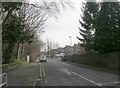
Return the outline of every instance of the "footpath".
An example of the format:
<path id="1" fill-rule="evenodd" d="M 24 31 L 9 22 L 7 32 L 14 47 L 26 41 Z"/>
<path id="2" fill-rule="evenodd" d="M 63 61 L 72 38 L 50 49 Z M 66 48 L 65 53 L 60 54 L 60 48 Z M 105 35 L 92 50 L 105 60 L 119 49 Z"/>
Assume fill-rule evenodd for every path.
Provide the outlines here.
<path id="1" fill-rule="evenodd" d="M 7 75 L 7 83 L 8 81 L 7 85 L 10 86 L 34 86 L 34 84 L 37 68 L 38 67 L 37 63 L 26 63 L 22 64 L 11 70 L 6 71 Z"/>

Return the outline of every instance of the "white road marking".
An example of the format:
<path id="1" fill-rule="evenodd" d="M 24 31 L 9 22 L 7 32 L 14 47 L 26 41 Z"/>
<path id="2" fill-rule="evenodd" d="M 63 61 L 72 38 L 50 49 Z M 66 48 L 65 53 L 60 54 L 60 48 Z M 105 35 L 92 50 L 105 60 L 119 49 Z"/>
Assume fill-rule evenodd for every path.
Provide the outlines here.
<path id="1" fill-rule="evenodd" d="M 88 81 L 101 87 L 104 88 L 101 84 L 95 82 L 87 78 L 76 73 L 68 69 L 65 70 L 67 70 L 71 72 L 71 73 L 75 75 Z"/>
<path id="2" fill-rule="evenodd" d="M 39 79 L 38 77 L 37 81 L 41 81 L 43 79 Z"/>
<path id="3" fill-rule="evenodd" d="M 41 66 L 42 71 L 44 78 L 46 75 L 42 64 Z"/>
<path id="4" fill-rule="evenodd" d="M 111 84 L 120 83 L 120 81 L 113 81 L 115 82 L 110 82 L 98 83 L 102 85 L 106 84 L 110 84 L 113 83 Z"/>
<path id="5" fill-rule="evenodd" d="M 42 79 L 42 72 L 41 63 L 39 68 L 40 72 L 40 76 Z"/>
<path id="6" fill-rule="evenodd" d="M 58 62 L 65 65 L 71 65 L 69 64 L 62 62 Z"/>
<path id="7" fill-rule="evenodd" d="M 66 70 L 65 72 L 69 74 L 70 75 L 72 74 L 70 72 Z"/>
<path id="8" fill-rule="evenodd" d="M 41 74 L 43 74 L 42 77 L 44 77 L 45 80 L 44 81 L 46 84 L 47 82 L 45 71 L 43 65 L 41 63 Z"/>
<path id="9" fill-rule="evenodd" d="M 47 79 L 45 79 L 45 83 L 47 83 Z"/>
<path id="10" fill-rule="evenodd" d="M 62 64 L 67 65 L 71 65 L 66 63 L 61 62 Z"/>

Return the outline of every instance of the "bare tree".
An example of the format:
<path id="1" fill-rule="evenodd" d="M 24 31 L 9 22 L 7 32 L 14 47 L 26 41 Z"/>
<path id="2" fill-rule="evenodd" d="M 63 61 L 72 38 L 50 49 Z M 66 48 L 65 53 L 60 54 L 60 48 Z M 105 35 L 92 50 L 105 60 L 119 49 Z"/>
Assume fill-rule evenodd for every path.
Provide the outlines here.
<path id="1" fill-rule="evenodd" d="M 16 56 L 17 57 L 22 59 L 23 58 L 23 54 L 27 52 L 27 50 L 25 48 L 30 46 L 30 42 L 31 44 L 34 40 L 34 37 L 39 34 L 40 35 L 44 32 L 43 30 L 45 27 L 45 23 L 49 17 L 57 17 L 57 15 L 61 12 L 59 11 L 63 9 L 67 6 L 70 5 L 69 2 L 67 2 L 63 0 L 42 0 L 38 3 L 33 4 L 27 3 L 3 3 L 4 8 L 3 11 L 4 17 L 3 24 L 7 24 L 9 19 L 9 17 L 10 19 L 12 14 L 14 17 L 13 16 L 13 20 L 15 16 L 18 19 L 15 21 L 19 23 L 15 23 L 20 25 L 18 26 L 20 27 L 13 25 L 15 26 L 14 29 L 18 28 L 17 29 L 17 31 L 18 32 L 14 31 L 15 33 L 11 33 L 16 37 L 14 37 L 16 40 L 14 44 L 13 42 L 13 47 L 15 47 L 14 53 L 13 54 L 13 58 L 15 54 Z M 7 31 L 9 29 L 5 28 L 7 29 L 3 31 Z M 10 55 L 13 52 L 11 51 Z M 9 49 L 11 50 L 12 50 L 13 49 Z M 5 25 L 4 27 L 6 27 Z M 3 32 L 5 33 L 7 32 Z M 17 34 L 15 34 L 16 32 Z M 8 41 L 7 43 L 9 43 Z M 66 4 L 68 5 L 65 5 Z"/>
<path id="2" fill-rule="evenodd" d="M 40 54 L 40 51 L 43 46 L 43 41 L 38 38 L 40 37 L 36 36 L 35 36 L 32 43 L 30 44 L 29 49 L 32 62 L 33 61 L 35 61 Z"/>

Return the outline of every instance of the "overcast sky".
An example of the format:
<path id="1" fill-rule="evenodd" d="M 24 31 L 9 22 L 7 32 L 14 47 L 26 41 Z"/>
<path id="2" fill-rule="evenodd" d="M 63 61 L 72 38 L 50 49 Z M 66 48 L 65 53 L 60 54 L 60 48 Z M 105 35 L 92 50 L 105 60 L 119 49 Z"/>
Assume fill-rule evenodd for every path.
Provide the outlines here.
<path id="1" fill-rule="evenodd" d="M 66 11 L 62 11 L 62 12 L 59 16 L 58 14 L 58 19 L 52 18 L 50 18 L 47 22 L 45 32 L 42 36 L 42 40 L 46 40 L 46 38 L 55 43 L 57 43 L 62 47 L 64 47 L 66 45 L 70 45 L 70 40 L 69 36 L 73 37 L 72 38 L 72 46 L 74 43 L 78 43 L 78 38 L 77 40 L 76 36 L 80 36 L 79 33 L 78 25 L 79 26 L 80 24 L 79 23 L 81 8 L 82 4 L 82 0 L 71 0 L 73 3 L 73 7 L 75 8 L 71 9 L 70 8 L 65 10 Z"/>

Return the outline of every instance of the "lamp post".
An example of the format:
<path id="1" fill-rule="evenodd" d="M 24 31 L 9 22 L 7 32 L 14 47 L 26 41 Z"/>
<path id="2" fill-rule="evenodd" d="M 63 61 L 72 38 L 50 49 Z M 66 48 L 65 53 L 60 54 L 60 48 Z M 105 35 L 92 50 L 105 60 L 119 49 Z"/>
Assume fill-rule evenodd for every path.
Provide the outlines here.
<path id="1" fill-rule="evenodd" d="M 69 36 L 70 40 L 70 46 L 72 46 L 72 38 L 73 37 Z"/>

